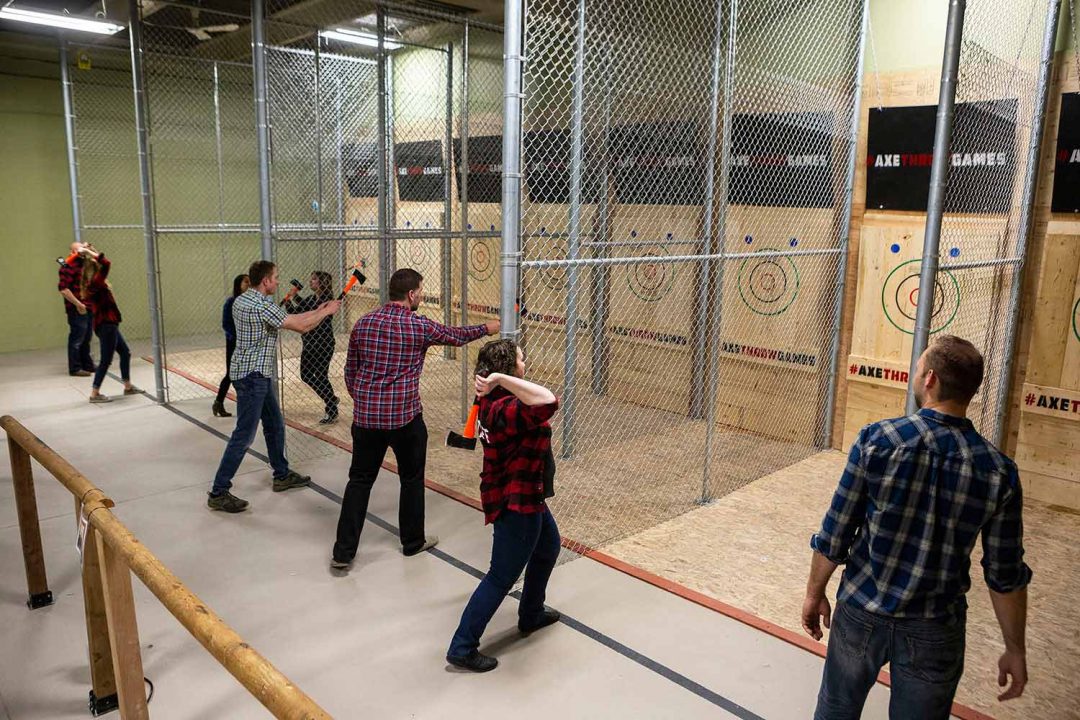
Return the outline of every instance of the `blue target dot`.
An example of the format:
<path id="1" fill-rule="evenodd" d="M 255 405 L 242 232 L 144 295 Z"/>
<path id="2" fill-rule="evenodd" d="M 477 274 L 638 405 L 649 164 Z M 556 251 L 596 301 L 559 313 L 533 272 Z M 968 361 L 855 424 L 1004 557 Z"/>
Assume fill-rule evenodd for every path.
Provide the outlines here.
<path id="1" fill-rule="evenodd" d="M 669 232 L 666 234 L 666 238 L 670 241 L 673 237 L 673 233 Z"/>
<path id="2" fill-rule="evenodd" d="M 541 227 L 540 229 L 540 233 L 541 235 L 546 234 L 546 227 Z"/>
<path id="3" fill-rule="evenodd" d="M 425 228 L 430 228 L 430 222 L 425 222 Z"/>
<path id="4" fill-rule="evenodd" d="M 631 237 L 636 238 L 638 233 L 637 232 L 636 230 L 632 230 L 630 234 L 631 234 Z"/>
<path id="5" fill-rule="evenodd" d="M 899 244 L 898 244 L 893 243 L 890 247 L 890 251 L 894 254 L 899 253 L 900 249 L 901 249 Z"/>
<path id="6" fill-rule="evenodd" d="M 949 255 L 954 258 L 958 257 L 960 254 L 960 250 L 958 247 L 954 247 L 949 250 Z"/>
<path id="7" fill-rule="evenodd" d="M 467 224 L 467 230 L 471 230 L 473 229 L 473 225 L 471 223 Z"/>
<path id="8" fill-rule="evenodd" d="M 744 240 L 746 244 L 750 244 L 754 241 L 751 235 L 746 235 L 744 239 Z"/>
<path id="9" fill-rule="evenodd" d="M 491 224 L 490 226 L 490 230 L 493 231 L 495 230 L 495 228 L 494 224 Z"/>
<path id="10" fill-rule="evenodd" d="M 411 221 L 406 221 L 405 225 L 407 226 L 405 227 L 411 227 Z"/>
<path id="11" fill-rule="evenodd" d="M 794 248 L 798 245 L 798 240 L 794 237 L 790 239 L 789 244 L 790 246 Z"/>

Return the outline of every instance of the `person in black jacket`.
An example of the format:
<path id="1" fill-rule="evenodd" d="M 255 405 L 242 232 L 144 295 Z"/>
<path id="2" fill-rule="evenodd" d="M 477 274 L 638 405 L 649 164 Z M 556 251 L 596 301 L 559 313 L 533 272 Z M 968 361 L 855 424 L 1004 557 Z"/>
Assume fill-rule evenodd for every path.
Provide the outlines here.
<path id="1" fill-rule="evenodd" d="M 248 275 L 242 273 L 234 278 L 232 295 L 225 301 L 222 311 L 222 327 L 226 340 L 226 372 L 219 385 L 217 396 L 212 408 L 215 417 L 229 417 L 233 416 L 224 408 L 224 401 L 229 390 L 231 383 L 229 368 L 236 345 L 236 331 L 232 313 L 233 304 L 236 298 L 250 287 L 250 281 Z"/>
<path id="2" fill-rule="evenodd" d="M 335 352 L 335 341 L 331 317 L 327 317 L 314 328 L 303 335 L 300 366 L 301 380 L 315 391 L 325 405 L 325 416 L 318 422 L 322 424 L 331 424 L 337 421 L 339 401 L 328 378 L 329 366 Z M 324 303 L 334 299 L 332 279 L 329 273 L 322 271 L 313 271 L 309 281 L 309 286 L 313 294 L 306 297 L 298 297 L 285 303 L 285 310 L 291 314 L 307 312 L 317 308 Z"/>

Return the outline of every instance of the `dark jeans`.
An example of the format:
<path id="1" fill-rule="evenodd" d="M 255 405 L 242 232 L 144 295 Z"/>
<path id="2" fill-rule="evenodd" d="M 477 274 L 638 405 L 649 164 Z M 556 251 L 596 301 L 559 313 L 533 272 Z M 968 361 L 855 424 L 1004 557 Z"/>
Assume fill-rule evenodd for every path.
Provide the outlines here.
<path id="1" fill-rule="evenodd" d="M 100 388 L 112 361 L 114 353 L 119 355 L 121 376 L 125 382 L 130 381 L 130 367 L 131 353 L 119 329 L 118 323 L 104 323 L 97 328 L 96 333 L 98 337 L 101 355 L 93 380 L 93 386 L 96 390 Z"/>
<path id="2" fill-rule="evenodd" d="M 334 560 L 348 562 L 355 556 L 366 517 L 370 494 L 388 448 L 392 448 L 398 465 L 400 483 L 399 516 L 400 538 L 404 553 L 411 553 L 422 547 L 425 541 L 424 524 L 424 477 L 428 432 L 421 413 L 403 427 L 390 430 L 367 429 L 352 425 L 353 453 L 337 529 L 337 538 L 333 550 Z"/>
<path id="3" fill-rule="evenodd" d="M 226 343 L 226 373 L 220 382 L 216 399 L 217 404 L 223 403 L 230 388 L 231 381 L 229 371 L 230 373 L 231 360 L 235 350 L 236 344 L 235 338 L 227 338 Z"/>
<path id="4" fill-rule="evenodd" d="M 839 602 L 833 616 L 823 677 L 814 718 L 818 720 L 858 720 L 867 696 L 884 664 L 890 663 L 891 678 L 890 719 L 947 720 L 964 665 L 966 617 L 949 620 L 897 619 L 871 613 L 844 602 Z"/>
<path id="5" fill-rule="evenodd" d="M 328 377 L 328 371 L 334 352 L 335 346 L 333 335 L 326 337 L 320 336 L 309 339 L 305 337 L 301 353 L 300 372 L 301 380 L 315 391 L 325 405 L 327 413 L 337 410 L 338 400 Z"/>
<path id="6" fill-rule="evenodd" d="M 234 381 L 237 399 L 236 425 L 228 442 L 213 482 L 211 494 L 216 496 L 229 490 L 232 485 L 232 480 L 255 436 L 261 419 L 265 439 L 274 479 L 281 479 L 289 473 L 289 465 L 284 453 L 285 427 L 283 418 L 277 399 L 272 380 L 258 373 L 253 373 L 245 377 Z"/>
<path id="7" fill-rule="evenodd" d="M 463 657 L 479 647 L 479 641 L 489 622 L 520 575 L 525 570 L 524 584 L 519 607 L 519 620 L 524 625 L 536 624 L 543 612 L 546 587 L 560 551 L 560 537 L 556 523 L 548 508 L 542 512 L 526 514 L 503 510 L 495 521 L 490 569 L 470 598 L 448 650 L 450 656 Z"/>
<path id="8" fill-rule="evenodd" d="M 95 367 L 91 355 L 92 319 L 92 314 L 88 311 L 84 316 L 76 313 L 68 313 L 67 318 L 69 326 L 69 332 L 67 345 L 69 374 L 73 374 L 81 370 L 94 371 Z"/>

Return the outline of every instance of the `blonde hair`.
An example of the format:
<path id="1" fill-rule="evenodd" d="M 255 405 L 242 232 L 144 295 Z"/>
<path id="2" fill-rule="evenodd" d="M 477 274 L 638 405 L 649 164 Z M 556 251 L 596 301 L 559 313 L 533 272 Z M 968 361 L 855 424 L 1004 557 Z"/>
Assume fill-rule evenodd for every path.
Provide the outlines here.
<path id="1" fill-rule="evenodd" d="M 91 257 L 86 257 L 84 261 L 80 281 L 80 298 L 84 300 L 88 298 L 91 283 L 101 267 L 97 260 Z M 106 280 L 105 285 L 111 289 L 111 284 Z"/>

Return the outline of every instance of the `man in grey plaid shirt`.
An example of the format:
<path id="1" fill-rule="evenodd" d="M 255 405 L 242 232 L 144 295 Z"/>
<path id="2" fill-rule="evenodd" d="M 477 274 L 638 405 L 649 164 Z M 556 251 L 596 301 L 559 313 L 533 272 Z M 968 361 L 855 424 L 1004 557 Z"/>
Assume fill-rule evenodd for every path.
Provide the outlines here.
<path id="1" fill-rule="evenodd" d="M 820 620 L 831 630 L 815 720 L 857 719 L 882 666 L 890 662 L 892 680 L 890 718 L 947 719 L 964 664 L 970 555 L 981 533 L 983 574 L 1004 639 L 1005 651 L 999 661 L 999 687 L 1011 683 L 998 700 L 1020 697 L 1027 679 L 1025 644 L 1027 586 L 1033 574 L 1024 561 L 1021 487 L 1015 463 L 979 435 L 965 414 L 984 377 L 983 358 L 971 343 L 954 336 L 940 336 L 920 357 L 912 384 L 920 410 L 914 415 L 874 423 L 861 430 L 820 531 L 809 542 L 814 551 L 802 616 L 804 631 L 820 641 Z M 834 615 L 825 596 L 827 582 L 840 563 L 845 565 Z"/>
<path id="2" fill-rule="evenodd" d="M 232 312 L 236 328 L 236 346 L 229 370 L 237 396 L 236 426 L 225 449 L 208 498 L 208 508 L 229 513 L 243 512 L 250 504 L 231 493 L 232 480 L 254 438 L 261 418 L 265 441 L 273 472 L 273 491 L 277 492 L 309 484 L 311 479 L 290 469 L 284 453 L 285 425 L 273 386 L 276 363 L 277 332 L 279 328 L 305 333 L 339 309 L 340 301 L 332 300 L 309 312 L 289 315 L 272 299 L 278 287 L 278 271 L 273 262 L 259 261 L 252 264 L 248 272 L 251 288 L 234 300 Z"/>

